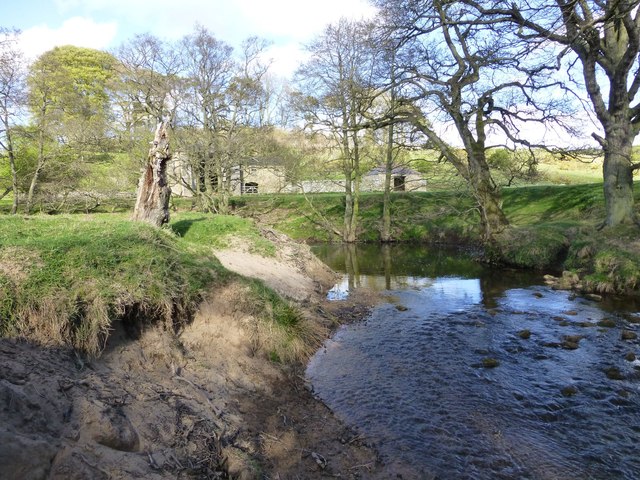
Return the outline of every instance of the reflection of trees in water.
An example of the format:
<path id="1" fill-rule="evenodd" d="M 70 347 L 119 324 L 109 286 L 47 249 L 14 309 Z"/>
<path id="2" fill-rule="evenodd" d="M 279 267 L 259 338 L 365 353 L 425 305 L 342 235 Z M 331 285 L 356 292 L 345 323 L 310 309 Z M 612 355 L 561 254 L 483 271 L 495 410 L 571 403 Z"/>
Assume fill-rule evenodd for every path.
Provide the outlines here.
<path id="1" fill-rule="evenodd" d="M 345 269 L 348 276 L 348 287 L 350 291 L 357 287 L 361 286 L 360 273 L 357 250 L 355 244 L 344 244 L 342 245 L 345 261 Z"/>
<path id="2" fill-rule="evenodd" d="M 497 308 L 499 299 L 504 296 L 505 292 L 511 289 L 520 288 L 525 288 L 541 283 L 541 274 L 537 272 L 501 269 L 495 269 L 486 268 L 479 277 L 480 287 L 482 294 L 482 304 L 487 309 Z"/>
<path id="3" fill-rule="evenodd" d="M 498 299 L 509 289 L 526 287 L 540 283 L 540 273 L 488 268 L 458 249 L 446 248 L 433 248 L 416 245 L 381 245 L 329 244 L 314 247 L 314 252 L 334 270 L 346 273 L 349 290 L 365 285 L 371 288 L 389 290 L 399 286 L 412 287 L 425 287 L 432 283 L 428 280 L 445 276 L 467 279 L 478 278 L 480 284 L 483 305 L 487 308 L 496 308 Z"/>
<path id="4" fill-rule="evenodd" d="M 385 286 L 386 289 L 389 290 L 391 289 L 391 274 L 392 262 L 391 249 L 391 245 L 385 243 L 382 247 L 382 255 L 384 268 Z"/>

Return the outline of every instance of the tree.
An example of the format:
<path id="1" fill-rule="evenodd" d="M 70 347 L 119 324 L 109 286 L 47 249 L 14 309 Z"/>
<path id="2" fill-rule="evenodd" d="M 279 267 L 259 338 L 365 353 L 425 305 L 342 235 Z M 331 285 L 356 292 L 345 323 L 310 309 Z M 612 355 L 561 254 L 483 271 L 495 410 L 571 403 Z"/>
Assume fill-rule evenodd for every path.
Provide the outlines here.
<path id="1" fill-rule="evenodd" d="M 311 57 L 297 72 L 297 82 L 299 90 L 295 107 L 304 115 L 307 127 L 321 133 L 332 140 L 337 151 L 344 179 L 345 205 L 342 239 L 346 242 L 355 242 L 357 238 L 360 186 L 363 156 L 363 143 L 362 134 L 368 124 L 365 112 L 370 108 L 374 94 L 373 82 L 375 55 L 370 41 L 371 25 L 342 19 L 337 24 L 328 26 L 323 33 L 308 47 Z"/>
<path id="2" fill-rule="evenodd" d="M 24 105 L 25 98 L 24 67 L 22 54 L 17 47 L 17 37 L 19 32 L 0 28 L 0 146 L 5 152 L 8 158 L 11 175 L 11 190 L 13 194 L 12 215 L 17 212 L 19 200 L 18 175 L 16 164 L 16 147 L 13 136 L 13 131 L 19 111 Z"/>
<path id="3" fill-rule="evenodd" d="M 28 77 L 28 100 L 36 135 L 35 142 L 38 147 L 38 161 L 32 176 L 27 196 L 26 209 L 27 213 L 31 212 L 35 192 L 44 169 L 52 159 L 56 158 L 59 177 L 74 178 L 78 166 L 88 159 L 85 157 L 103 153 L 102 143 L 106 136 L 110 123 L 110 102 L 108 87 L 114 72 L 115 61 L 111 55 L 97 50 L 71 46 L 56 47 L 43 54 L 31 65 Z"/>
<path id="4" fill-rule="evenodd" d="M 232 56 L 233 48 L 216 39 L 203 27 L 197 27 L 195 32 L 182 40 L 182 49 L 184 53 L 184 67 L 187 78 L 186 87 L 186 101 L 183 106 L 188 135 L 182 136 L 184 149 L 190 159 L 189 163 L 197 178 L 197 186 L 194 192 L 199 201 L 201 208 L 212 211 L 218 211 L 220 204 L 224 202 L 221 196 L 223 178 L 231 174 L 231 170 L 223 165 L 219 156 L 219 136 L 223 129 L 224 119 L 228 110 L 225 93 L 229 87 L 236 66 Z"/>
<path id="5" fill-rule="evenodd" d="M 269 67 L 261 61 L 261 56 L 267 44 L 254 36 L 243 42 L 240 57 L 234 56 L 232 48 L 223 42 L 217 40 L 203 27 L 196 27 L 196 31 L 183 39 L 182 46 L 184 53 L 186 84 L 185 102 L 181 109 L 185 128 L 181 136 L 181 147 L 188 155 L 190 166 L 196 174 L 198 186 L 193 191 L 199 201 L 201 208 L 223 214 L 229 209 L 229 197 L 238 185 L 243 189 L 243 167 L 249 159 L 264 156 L 273 150 L 274 143 L 271 138 L 271 126 L 268 121 L 269 94 L 264 83 Z"/>
<path id="6" fill-rule="evenodd" d="M 141 34 L 134 37 L 117 48 L 114 54 L 118 61 L 116 68 L 117 72 L 112 91 L 112 101 L 119 138 L 123 149 L 129 156 L 129 162 L 133 165 L 141 166 L 146 155 L 146 140 L 159 123 L 166 121 L 170 127 L 174 126 L 180 105 L 184 79 L 182 78 L 183 64 L 182 55 L 178 46 L 164 41 L 150 34 Z"/>
<path id="7" fill-rule="evenodd" d="M 495 26 L 509 24 L 518 37 L 542 48 L 552 42 L 562 47 L 557 56 L 558 68 L 571 69 L 575 63 L 581 65 L 584 85 L 595 114 L 604 131 L 604 137 L 594 133 L 594 137 L 604 150 L 603 176 L 606 213 L 603 226 L 612 227 L 620 224 L 639 223 L 634 207 L 633 186 L 633 174 L 640 166 L 632 160 L 632 144 L 640 130 L 640 102 L 637 97 L 640 86 L 640 9 L 638 0 L 538 0 L 534 2 L 521 0 L 506 3 L 476 0 L 463 0 L 463 3 L 474 9 L 483 17 L 485 23 Z"/>
<path id="8" fill-rule="evenodd" d="M 501 208 L 500 187 L 493 177 L 487 159 L 488 152 L 499 145 L 497 137 L 491 138 L 492 133 L 499 132 L 511 142 L 528 144 L 518 134 L 518 123 L 530 121 L 545 121 L 557 106 L 552 102 L 545 103 L 541 99 L 540 91 L 551 87 L 553 83 L 542 81 L 546 68 L 543 61 L 536 64 L 523 62 L 523 54 L 527 47 L 502 31 L 498 36 L 479 17 L 470 15 L 468 11 L 455 2 L 441 1 L 381 0 L 383 22 L 390 36 L 400 46 L 397 54 L 396 81 L 390 85 L 398 85 L 405 104 L 387 116 L 393 120 L 411 122 L 458 172 L 466 181 L 477 204 L 484 238 L 489 240 L 509 224 Z M 439 128 L 447 124 L 452 124 L 465 151 L 456 150 L 440 136 Z"/>
<path id="9" fill-rule="evenodd" d="M 157 126 L 152 145 L 149 151 L 147 162 L 139 182 L 136 202 L 133 215 L 133 220 L 146 222 L 159 227 L 169 222 L 169 205 L 171 190 L 167 182 L 167 163 L 171 158 L 167 124 L 161 121 Z"/>

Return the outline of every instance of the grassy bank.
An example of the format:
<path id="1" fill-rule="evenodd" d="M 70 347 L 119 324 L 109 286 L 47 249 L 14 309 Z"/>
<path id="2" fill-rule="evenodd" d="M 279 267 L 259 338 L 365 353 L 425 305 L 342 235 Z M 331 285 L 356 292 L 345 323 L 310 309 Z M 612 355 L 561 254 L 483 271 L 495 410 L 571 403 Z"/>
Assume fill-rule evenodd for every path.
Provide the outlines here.
<path id="1" fill-rule="evenodd" d="M 253 251 L 266 255 L 274 255 L 275 245 L 262 237 L 251 221 L 237 217 L 183 213 L 174 215 L 170 229 L 156 229 L 141 223 L 130 222 L 126 215 L 112 214 L 20 217 L 16 216 L 0 216 L 0 336 L 18 335 L 49 344 L 69 345 L 89 355 L 98 355 L 115 323 L 120 320 L 133 330 L 139 330 L 143 323 L 161 323 L 168 329 L 178 330 L 189 320 L 205 294 L 236 281 L 246 294 L 256 320 L 275 332 L 280 340 L 269 343 L 267 353 L 276 358 L 291 358 L 287 350 L 300 329 L 301 316 L 294 307 L 256 280 L 245 279 L 225 270 L 212 253 L 212 247 L 223 247 L 229 242 L 241 241 Z"/>
<path id="2" fill-rule="evenodd" d="M 240 216 L 213 216 L 189 212 L 174 212 L 170 228 L 158 230 L 143 224 L 129 222 L 126 214 L 39 216 L 0 216 L 0 335 L 22 335 L 48 343 L 66 344 L 93 356 L 100 352 L 115 322 L 159 322 L 177 331 L 189 319 L 205 294 L 232 281 L 241 283 L 245 308 L 266 330 L 276 332 L 272 341 L 263 342 L 265 352 L 273 359 L 294 360 L 304 331 L 302 315 L 291 305 L 258 281 L 245 279 L 226 271 L 212 253 L 212 248 L 239 242 L 263 256 L 273 256 L 276 247 L 262 236 L 249 216 L 294 238 L 311 241 L 337 241 L 327 224 L 340 229 L 344 205 L 341 194 L 324 194 L 306 198 L 299 195 L 246 196 L 234 199 L 233 206 Z M 638 293 L 640 285 L 640 242 L 636 227 L 597 230 L 605 211 L 601 184 L 565 186 L 536 186 L 505 189 L 503 206 L 512 226 L 485 252 L 494 262 L 535 269 L 558 267 L 571 270 L 578 276 L 580 289 L 601 292 Z M 478 243 L 477 215 L 470 197 L 457 192 L 394 193 L 392 206 L 394 238 L 399 241 L 426 243 Z M 360 219 L 360 240 L 378 242 L 382 209 L 382 194 L 367 194 L 362 197 Z"/>
<path id="3" fill-rule="evenodd" d="M 511 225 L 486 251 L 486 257 L 489 261 L 518 267 L 540 269 L 559 268 L 569 269 L 581 277 L 581 289 L 600 292 L 637 293 L 640 287 L 640 247 L 637 228 L 625 226 L 599 231 L 598 228 L 604 217 L 604 201 L 601 183 L 578 185 L 554 185 L 508 188 L 503 190 L 503 207 Z M 421 193 L 395 192 L 392 197 L 392 227 L 395 240 L 403 242 L 479 244 L 478 217 L 471 198 L 463 192 L 439 192 Z M 340 229 L 344 208 L 342 196 L 336 193 L 304 197 L 300 195 L 262 196 L 246 196 L 235 200 L 234 205 L 239 214 L 255 218 L 297 239 L 315 242 L 340 241 L 326 225 Z M 372 193 L 363 195 L 361 200 L 359 240 L 367 242 L 379 241 L 382 211 L 382 194 Z M 640 189 L 636 187 L 636 202 L 640 203 Z"/>

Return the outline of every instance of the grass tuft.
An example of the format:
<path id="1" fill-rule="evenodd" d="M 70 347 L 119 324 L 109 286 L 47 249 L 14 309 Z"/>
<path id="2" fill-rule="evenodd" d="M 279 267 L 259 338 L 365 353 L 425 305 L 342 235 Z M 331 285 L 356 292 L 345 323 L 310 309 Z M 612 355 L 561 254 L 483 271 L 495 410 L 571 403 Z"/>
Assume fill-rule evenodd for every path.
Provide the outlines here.
<path id="1" fill-rule="evenodd" d="M 280 363 L 297 363 L 306 362 L 321 344 L 327 333 L 317 322 L 312 321 L 304 316 L 301 311 L 259 280 L 255 279 L 245 279 L 246 294 L 240 296 L 239 302 L 243 311 L 252 313 L 252 319 L 248 327 L 254 351 L 260 351 L 273 361 Z"/>

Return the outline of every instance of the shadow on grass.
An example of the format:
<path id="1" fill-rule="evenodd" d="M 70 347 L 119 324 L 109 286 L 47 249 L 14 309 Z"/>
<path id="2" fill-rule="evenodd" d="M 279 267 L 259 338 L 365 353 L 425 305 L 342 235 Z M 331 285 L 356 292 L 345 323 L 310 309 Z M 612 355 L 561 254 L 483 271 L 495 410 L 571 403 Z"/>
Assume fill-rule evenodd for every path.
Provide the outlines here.
<path id="1" fill-rule="evenodd" d="M 526 223 L 557 220 L 561 219 L 570 220 L 583 220 L 590 217 L 599 216 L 604 207 L 604 200 L 602 190 L 602 184 L 588 184 L 573 186 L 535 186 L 511 190 L 505 190 L 505 209 L 510 216 L 520 216 Z"/>
<path id="2" fill-rule="evenodd" d="M 204 221 L 208 219 L 205 216 L 197 218 L 180 220 L 176 222 L 171 224 L 170 227 L 173 231 L 175 233 L 181 237 L 184 237 L 194 223 Z"/>

